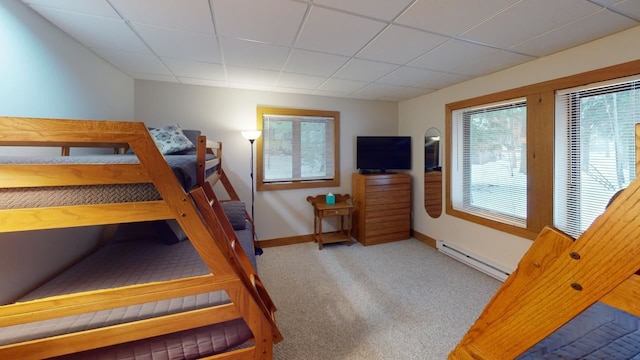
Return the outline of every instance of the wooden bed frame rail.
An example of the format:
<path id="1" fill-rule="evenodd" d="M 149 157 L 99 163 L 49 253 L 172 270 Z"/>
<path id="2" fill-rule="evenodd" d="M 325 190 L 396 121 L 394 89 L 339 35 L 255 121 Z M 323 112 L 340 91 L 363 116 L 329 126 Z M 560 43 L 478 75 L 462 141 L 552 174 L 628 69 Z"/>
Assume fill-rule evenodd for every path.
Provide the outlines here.
<path id="1" fill-rule="evenodd" d="M 520 262 L 517 269 L 501 287 L 473 325 L 450 355 L 448 359 L 514 359 L 596 302 L 600 301 L 640 317 L 640 277 L 636 274 L 640 268 L 640 178 L 636 178 L 608 207 L 577 240 L 553 228 L 544 228 Z M 636 142 L 636 161 L 640 160 L 639 146 Z M 636 140 L 640 138 L 640 126 L 636 124 Z"/>
<path id="2" fill-rule="evenodd" d="M 219 180 L 222 175 L 222 143 L 214 141 L 208 140 L 206 136 L 200 135 L 197 140 L 197 166 L 199 170 L 197 173 L 197 184 L 202 185 L 207 181 L 214 184 Z M 217 167 L 213 175 L 207 178 L 205 175 L 207 170 L 216 167 Z M 212 154 L 216 155 L 216 159 L 206 160 L 206 154 Z M 233 189 L 232 185 L 230 188 Z"/>
<path id="3" fill-rule="evenodd" d="M 163 200 L 140 202 L 18 209 L 0 209 L 0 233 L 8 232 L 109 224 L 166 219 L 176 219 L 211 272 L 210 275 L 59 296 L 0 307 L 0 327 L 32 321 L 69 315 L 218 290 L 225 290 L 231 300 L 229 304 L 150 319 L 15 344 L 0 346 L 0 358 L 38 359 L 62 355 L 150 337 L 221 322 L 242 317 L 253 333 L 255 344 L 246 348 L 209 357 L 211 359 L 272 359 L 273 343 L 283 339 L 272 317 L 275 309 L 264 288 L 250 282 L 258 276 L 235 242 L 235 234 L 224 217 L 209 206 L 201 209 L 197 208 L 198 195 L 193 196 L 185 192 L 157 148 L 145 125 L 138 122 L 47 119 L 2 117 L 0 121 L 0 146 L 91 147 L 121 147 L 125 144 L 134 150 L 140 164 L 102 165 L 0 165 L 0 187 L 90 185 L 136 183 L 153 183 Z M 222 169 L 218 166 L 214 181 L 222 177 Z M 206 146 L 206 138 L 201 136 L 197 147 Z M 234 249 L 235 257 L 230 256 L 227 241 Z M 212 179 L 197 179 L 205 184 Z"/>

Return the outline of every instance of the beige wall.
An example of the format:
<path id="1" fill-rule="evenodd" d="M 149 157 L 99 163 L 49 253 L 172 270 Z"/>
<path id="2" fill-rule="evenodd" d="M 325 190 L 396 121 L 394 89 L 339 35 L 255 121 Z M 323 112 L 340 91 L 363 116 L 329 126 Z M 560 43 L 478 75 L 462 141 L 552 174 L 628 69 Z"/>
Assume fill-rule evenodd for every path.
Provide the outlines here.
<path id="1" fill-rule="evenodd" d="M 439 128 L 444 136 L 445 130 L 445 104 L 452 102 L 510 89 L 634 60 L 640 59 L 640 47 L 635 46 L 640 35 L 640 26 L 629 30 L 503 71 L 450 87 L 424 96 L 400 103 L 399 108 L 399 124 L 400 134 L 423 134 L 431 127 Z M 448 241 L 494 262 L 513 269 L 521 257 L 531 244 L 530 240 L 517 237 L 466 221 L 443 214 L 439 219 L 431 219 L 424 209 L 423 202 L 424 190 L 419 187 L 414 187 L 413 197 L 414 229 L 433 238 Z M 414 158 L 413 171 L 414 181 L 422 178 L 420 163 L 425 159 L 420 153 L 420 137 L 414 135 L 414 151 L 418 152 Z"/>
<path id="2" fill-rule="evenodd" d="M 311 234 L 313 217 L 311 207 L 305 200 L 307 196 L 328 193 L 351 193 L 351 175 L 355 170 L 355 136 L 360 135 L 396 135 L 398 130 L 397 104 L 393 102 L 380 102 L 294 94 L 280 94 L 267 92 L 209 87 L 142 80 L 135 80 L 135 118 L 153 127 L 177 123 L 184 129 L 200 129 L 209 137 L 223 142 L 224 168 L 240 197 L 249 207 L 251 199 L 250 164 L 250 143 L 240 135 L 240 131 L 256 129 L 256 109 L 258 105 L 265 106 L 340 111 L 340 159 L 341 187 L 255 192 L 255 206 L 256 230 L 259 239 L 263 240 Z"/>
<path id="3" fill-rule="evenodd" d="M 18 0 L 1 0 L 0 5 L 0 55 L 0 116 L 81 118 L 96 119 L 133 119 L 133 80 L 103 61 L 88 49 L 69 37 Z M 0 233 L 0 304 L 8 301 L 63 268 L 70 262 L 80 257 L 95 246 L 99 228 L 95 227 L 32 232 L 10 233 Z M 2 149 L 3 155 L 11 151 Z"/>

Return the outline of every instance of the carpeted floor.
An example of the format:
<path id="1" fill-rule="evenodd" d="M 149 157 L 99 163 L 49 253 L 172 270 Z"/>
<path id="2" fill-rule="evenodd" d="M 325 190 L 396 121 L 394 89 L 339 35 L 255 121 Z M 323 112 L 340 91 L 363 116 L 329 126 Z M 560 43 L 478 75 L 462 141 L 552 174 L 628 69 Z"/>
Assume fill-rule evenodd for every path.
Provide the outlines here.
<path id="1" fill-rule="evenodd" d="M 401 360 L 418 359 L 445 359 L 499 287 L 500 282 L 438 252 L 434 249 L 414 239 L 365 247 L 357 243 L 350 246 L 343 244 L 329 244 L 320 252 L 314 242 L 263 249 L 265 253 L 257 258 L 259 273 L 278 309 L 276 319 L 285 340 L 275 346 L 274 359 L 284 360 L 395 359 Z"/>

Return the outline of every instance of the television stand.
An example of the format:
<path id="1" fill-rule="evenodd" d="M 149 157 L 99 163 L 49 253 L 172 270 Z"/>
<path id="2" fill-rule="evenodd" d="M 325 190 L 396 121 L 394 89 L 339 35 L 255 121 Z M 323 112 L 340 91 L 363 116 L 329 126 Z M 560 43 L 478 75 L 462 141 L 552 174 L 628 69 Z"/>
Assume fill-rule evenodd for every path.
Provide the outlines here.
<path id="1" fill-rule="evenodd" d="M 385 170 L 387 169 L 360 169 L 359 172 L 361 174 L 394 174 L 397 172 L 389 171 Z"/>

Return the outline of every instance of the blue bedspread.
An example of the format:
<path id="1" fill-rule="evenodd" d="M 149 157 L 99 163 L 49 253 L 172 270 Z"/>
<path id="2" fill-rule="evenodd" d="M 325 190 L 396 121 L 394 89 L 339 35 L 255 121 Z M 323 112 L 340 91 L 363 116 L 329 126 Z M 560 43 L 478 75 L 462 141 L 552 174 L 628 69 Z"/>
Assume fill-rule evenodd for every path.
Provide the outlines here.
<path id="1" fill-rule="evenodd" d="M 196 155 L 165 155 L 165 158 L 184 189 L 188 191 L 192 189 L 197 183 L 197 176 Z M 211 154 L 207 154 L 206 160 L 215 159 L 215 156 Z M 210 169 L 205 176 L 209 176 L 216 169 Z"/>
<path id="2" fill-rule="evenodd" d="M 594 360 L 606 359 L 610 360 L 619 359 L 640 359 L 640 339 L 639 318 L 633 315 L 601 303 L 596 303 L 579 315 L 530 349 L 518 358 L 522 360 L 559 359 L 585 359 Z"/>

